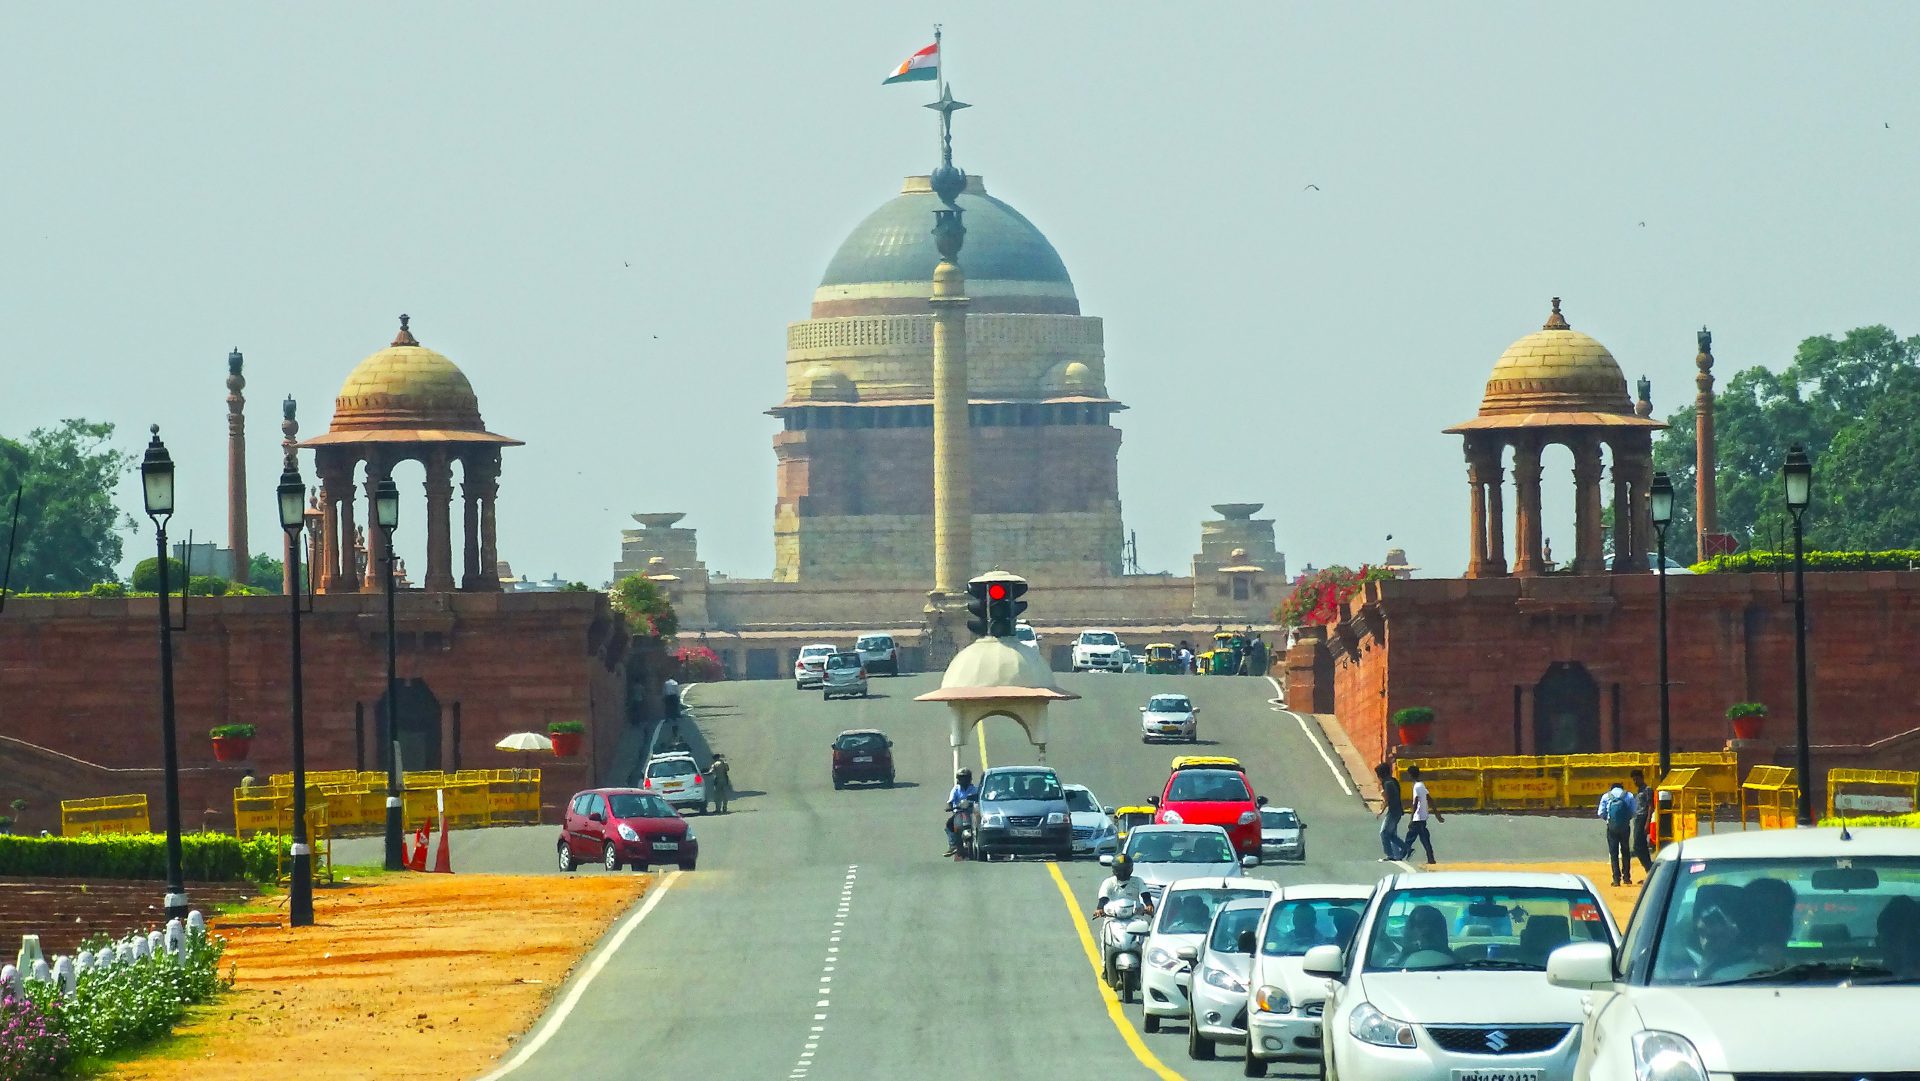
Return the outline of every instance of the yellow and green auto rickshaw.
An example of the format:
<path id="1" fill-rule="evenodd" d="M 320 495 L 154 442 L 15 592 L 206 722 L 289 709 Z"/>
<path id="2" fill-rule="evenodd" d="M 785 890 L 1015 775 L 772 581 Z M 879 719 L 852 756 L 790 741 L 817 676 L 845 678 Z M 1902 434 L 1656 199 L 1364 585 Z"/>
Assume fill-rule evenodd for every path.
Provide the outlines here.
<path id="1" fill-rule="evenodd" d="M 1178 649 L 1173 643 L 1150 643 L 1146 648 L 1146 671 L 1150 674 L 1182 674 L 1184 670 L 1178 656 Z"/>
<path id="2" fill-rule="evenodd" d="M 1216 632 L 1214 636 L 1214 648 L 1204 655 L 1206 663 L 1204 670 L 1208 675 L 1238 675 L 1240 659 L 1245 655 L 1247 641 L 1244 636 L 1228 632 Z"/>
<path id="3" fill-rule="evenodd" d="M 1156 808 L 1149 805 L 1131 805 L 1114 808 L 1111 812 L 1120 845 L 1124 849 L 1128 833 L 1135 825 L 1152 824 L 1156 815 Z"/>

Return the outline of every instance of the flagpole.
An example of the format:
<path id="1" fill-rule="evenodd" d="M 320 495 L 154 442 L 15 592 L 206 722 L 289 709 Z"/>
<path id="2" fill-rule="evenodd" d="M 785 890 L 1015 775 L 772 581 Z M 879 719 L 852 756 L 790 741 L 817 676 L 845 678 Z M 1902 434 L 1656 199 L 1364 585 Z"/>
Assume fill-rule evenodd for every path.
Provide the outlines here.
<path id="1" fill-rule="evenodd" d="M 942 43 L 942 24 L 934 24 L 936 63 L 936 91 L 943 91 L 945 86 L 944 79 L 944 49 Z"/>

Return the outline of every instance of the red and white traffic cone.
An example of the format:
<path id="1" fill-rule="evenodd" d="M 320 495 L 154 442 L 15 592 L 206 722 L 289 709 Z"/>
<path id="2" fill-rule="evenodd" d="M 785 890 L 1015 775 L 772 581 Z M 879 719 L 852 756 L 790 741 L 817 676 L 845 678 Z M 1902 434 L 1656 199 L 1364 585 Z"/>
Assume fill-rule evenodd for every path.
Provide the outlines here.
<path id="1" fill-rule="evenodd" d="M 451 874 L 449 843 L 445 809 L 444 789 L 438 792 L 440 835 L 433 869 L 433 873 Z"/>

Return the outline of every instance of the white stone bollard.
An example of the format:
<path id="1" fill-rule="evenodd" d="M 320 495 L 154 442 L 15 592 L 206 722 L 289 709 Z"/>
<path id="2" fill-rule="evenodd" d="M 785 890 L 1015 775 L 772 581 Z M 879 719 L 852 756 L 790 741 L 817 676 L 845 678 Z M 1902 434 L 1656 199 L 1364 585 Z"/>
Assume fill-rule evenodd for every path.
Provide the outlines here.
<path id="1" fill-rule="evenodd" d="M 43 955 L 39 941 L 39 935 L 22 935 L 21 946 L 15 961 L 15 967 L 22 972 L 31 971 L 34 961 L 43 960 Z"/>
<path id="2" fill-rule="evenodd" d="M 44 959 L 36 959 L 32 965 L 30 978 L 36 982 L 47 983 L 52 982 L 51 968 Z"/>
<path id="3" fill-rule="evenodd" d="M 20 988 L 20 978 L 18 969 L 12 963 L 0 967 L 0 991 L 7 991 L 18 992 Z"/>
<path id="4" fill-rule="evenodd" d="M 205 918 L 199 910 L 193 909 L 188 912 L 186 925 L 189 932 L 197 933 L 202 935 L 206 934 L 206 923 Z"/>
<path id="5" fill-rule="evenodd" d="M 76 992 L 78 974 L 75 963 L 64 955 L 56 956 L 52 970 L 53 978 L 63 996 L 70 996 Z"/>
<path id="6" fill-rule="evenodd" d="M 168 952 L 177 959 L 184 962 L 186 956 L 185 945 L 185 929 L 180 919 L 176 917 L 168 921 L 165 932 Z"/>
<path id="7" fill-rule="evenodd" d="M 132 941 L 122 940 L 115 949 L 115 959 L 116 965 L 130 964 L 138 959 Z"/>
<path id="8" fill-rule="evenodd" d="M 158 956 L 166 953 L 165 937 L 161 931 L 153 930 L 146 935 L 147 951 L 148 955 Z"/>
<path id="9" fill-rule="evenodd" d="M 91 970 L 95 964 L 94 956 L 92 951 L 83 949 L 76 957 L 74 964 L 76 975 L 83 974 Z"/>
<path id="10" fill-rule="evenodd" d="M 150 948 L 148 941 L 144 936 L 134 935 L 129 938 L 129 944 L 132 948 L 135 961 L 144 960 L 149 956 Z"/>

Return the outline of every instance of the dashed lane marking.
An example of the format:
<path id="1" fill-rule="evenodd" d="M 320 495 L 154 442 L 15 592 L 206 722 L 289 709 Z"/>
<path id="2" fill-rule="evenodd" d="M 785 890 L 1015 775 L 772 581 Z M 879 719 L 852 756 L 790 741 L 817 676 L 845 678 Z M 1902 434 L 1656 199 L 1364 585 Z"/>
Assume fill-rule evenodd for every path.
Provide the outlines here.
<path id="1" fill-rule="evenodd" d="M 800 1081 L 806 1077 L 817 1056 L 817 1050 L 824 1039 L 831 1001 L 830 997 L 819 997 L 815 1003 L 816 1012 L 812 1014 L 813 1024 L 809 1026 L 796 1062 L 788 1077 L 790 1081 Z M 858 864 L 848 866 L 836 910 L 837 919 L 832 922 L 834 928 L 829 937 L 830 943 L 838 943 L 848 914 L 857 877 Z M 839 946 L 828 945 L 823 962 L 823 968 L 815 994 L 822 996 L 831 996 L 833 975 L 841 960 Z"/>

